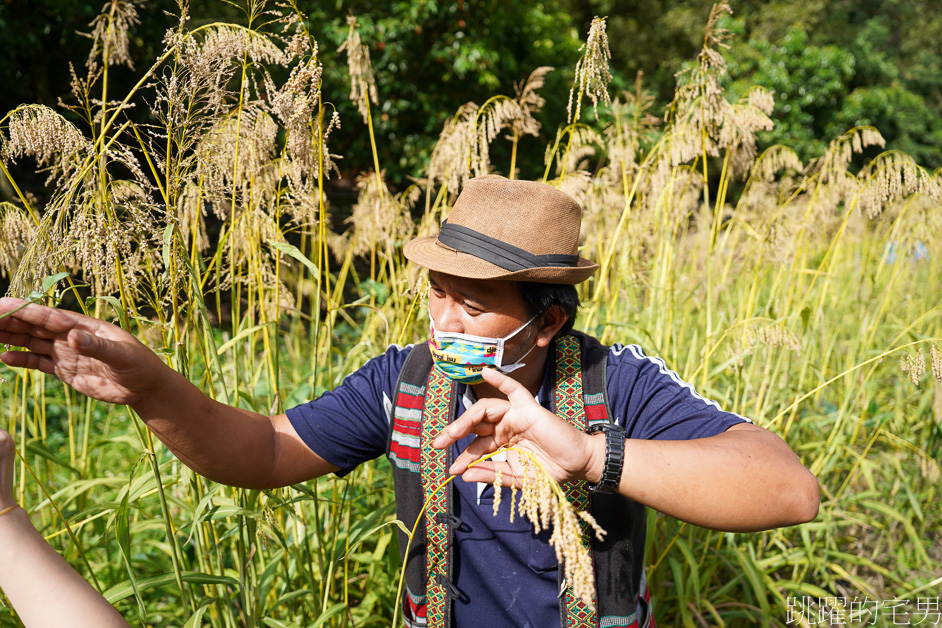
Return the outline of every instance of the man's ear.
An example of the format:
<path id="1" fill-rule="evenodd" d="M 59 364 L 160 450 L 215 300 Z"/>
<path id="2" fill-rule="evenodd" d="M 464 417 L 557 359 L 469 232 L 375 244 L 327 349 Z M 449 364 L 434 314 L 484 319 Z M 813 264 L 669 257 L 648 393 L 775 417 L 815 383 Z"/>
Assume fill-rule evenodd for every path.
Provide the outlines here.
<path id="1" fill-rule="evenodd" d="M 541 347 L 547 347 L 553 338 L 566 323 L 567 317 L 562 307 L 558 305 L 553 305 L 538 318 L 538 332 L 536 344 Z"/>

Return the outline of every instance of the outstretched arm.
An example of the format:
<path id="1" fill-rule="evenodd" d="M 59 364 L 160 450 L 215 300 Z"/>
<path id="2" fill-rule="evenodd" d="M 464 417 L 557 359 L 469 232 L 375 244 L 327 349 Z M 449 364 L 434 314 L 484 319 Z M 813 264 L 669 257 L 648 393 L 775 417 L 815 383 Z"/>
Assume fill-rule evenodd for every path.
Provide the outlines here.
<path id="1" fill-rule="evenodd" d="M 819 502 L 818 482 L 781 438 L 760 427 L 743 423 L 713 437 L 683 441 L 627 440 L 619 493 L 692 524 L 724 531 L 755 531 L 811 521 L 817 514 Z M 492 482 L 497 465 L 501 465 L 507 483 L 517 470 L 505 462 L 485 462 L 468 469 L 470 462 L 505 445 L 516 445 L 533 451 L 557 481 L 584 479 L 594 483 L 600 479 L 605 458 L 605 438 L 603 434 L 587 435 L 540 406 L 529 392 L 516 381 L 493 370 L 485 370 L 485 379 L 507 396 L 507 400 L 482 398 L 438 436 L 433 444 L 441 449 L 472 433 L 478 436 L 455 461 L 451 471 L 469 481 Z"/>
<path id="2" fill-rule="evenodd" d="M 8 344 L 27 350 L 0 353 L 0 360 L 10 366 L 36 369 L 56 376 L 83 394 L 106 402 L 130 405 L 161 440 L 188 466 L 215 481 L 248 488 L 269 488 L 288 485 L 337 470 L 304 444 L 285 415 L 271 417 L 225 405 L 210 399 L 185 378 L 165 365 L 157 355 L 124 330 L 94 318 L 9 298 L 0 300 L 0 345 Z"/>
<path id="3" fill-rule="evenodd" d="M 13 442 L 9 434 L 0 428 L 0 514 L 0 549 L 0 588 L 6 594 L 26 628 L 46 628 L 50 626 L 67 626 L 95 628 L 128 627 L 127 623 L 115 609 L 50 547 L 31 523 L 26 511 L 16 505 L 13 499 Z"/>

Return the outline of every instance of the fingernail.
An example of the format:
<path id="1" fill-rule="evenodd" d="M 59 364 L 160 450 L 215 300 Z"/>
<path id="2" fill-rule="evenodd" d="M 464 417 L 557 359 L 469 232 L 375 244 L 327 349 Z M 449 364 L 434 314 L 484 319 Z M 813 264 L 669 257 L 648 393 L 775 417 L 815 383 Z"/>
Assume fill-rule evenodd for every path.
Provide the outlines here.
<path id="1" fill-rule="evenodd" d="M 79 331 L 78 334 L 78 343 L 80 347 L 85 348 L 89 347 L 91 344 L 91 337 L 87 333 Z"/>

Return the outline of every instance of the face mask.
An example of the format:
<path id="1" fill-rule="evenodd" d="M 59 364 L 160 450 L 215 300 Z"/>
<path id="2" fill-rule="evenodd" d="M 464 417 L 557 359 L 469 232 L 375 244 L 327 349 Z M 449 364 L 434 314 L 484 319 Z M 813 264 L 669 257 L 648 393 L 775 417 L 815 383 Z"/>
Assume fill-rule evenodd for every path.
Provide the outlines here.
<path id="1" fill-rule="evenodd" d="M 534 316 L 516 330 L 503 338 L 488 338 L 453 332 L 440 332 L 435 330 L 433 321 L 431 325 L 432 337 L 429 341 L 429 347 L 436 367 L 449 378 L 457 382 L 471 385 L 484 382 L 482 371 L 486 368 L 494 368 L 506 374 L 525 366 L 520 360 L 513 364 L 502 366 L 502 361 L 505 342 L 517 334 L 538 317 Z M 536 345 L 534 344 L 521 358 L 525 358 Z"/>

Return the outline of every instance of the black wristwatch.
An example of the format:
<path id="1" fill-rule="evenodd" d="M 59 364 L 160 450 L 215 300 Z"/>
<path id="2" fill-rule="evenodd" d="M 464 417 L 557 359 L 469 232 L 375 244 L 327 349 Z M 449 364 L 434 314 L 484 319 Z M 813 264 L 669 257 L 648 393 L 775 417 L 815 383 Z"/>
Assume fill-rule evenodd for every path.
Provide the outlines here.
<path id="1" fill-rule="evenodd" d="M 605 431 L 606 445 L 606 454 L 602 473 L 599 483 L 587 483 L 588 490 L 592 492 L 612 493 L 616 492 L 620 481 L 624 461 L 625 451 L 626 429 L 614 423 L 602 423 L 588 428 L 585 433 L 592 434 Z"/>

